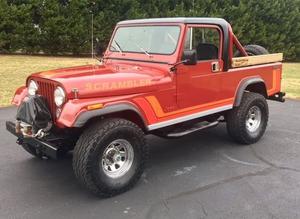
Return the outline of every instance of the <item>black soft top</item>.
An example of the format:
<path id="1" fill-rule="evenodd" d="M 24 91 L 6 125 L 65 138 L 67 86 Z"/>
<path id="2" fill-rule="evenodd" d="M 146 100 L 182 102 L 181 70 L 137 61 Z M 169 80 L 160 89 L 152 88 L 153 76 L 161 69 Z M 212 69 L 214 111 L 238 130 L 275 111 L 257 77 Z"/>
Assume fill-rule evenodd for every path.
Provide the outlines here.
<path id="1" fill-rule="evenodd" d="M 223 26 L 224 25 L 228 25 L 228 22 L 225 20 L 221 18 L 217 18 L 199 17 L 173 17 L 171 18 L 159 18 L 141 19 L 127 20 L 121 21 L 117 24 L 121 25 L 132 24 L 137 24 L 156 23 L 179 23 L 204 24 L 218 24 Z"/>

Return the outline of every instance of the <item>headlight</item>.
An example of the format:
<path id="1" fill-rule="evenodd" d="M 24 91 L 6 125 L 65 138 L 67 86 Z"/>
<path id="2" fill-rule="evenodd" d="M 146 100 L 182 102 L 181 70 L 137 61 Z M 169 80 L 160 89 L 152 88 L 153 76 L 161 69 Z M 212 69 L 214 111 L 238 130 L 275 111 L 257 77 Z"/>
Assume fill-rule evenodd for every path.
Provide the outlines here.
<path id="1" fill-rule="evenodd" d="M 38 89 L 38 86 L 36 82 L 32 80 L 29 82 L 28 90 L 28 94 L 32 96 L 35 95 Z"/>
<path id="2" fill-rule="evenodd" d="M 65 94 L 64 90 L 60 87 L 57 87 L 54 92 L 54 99 L 56 106 L 60 107 L 65 101 Z"/>

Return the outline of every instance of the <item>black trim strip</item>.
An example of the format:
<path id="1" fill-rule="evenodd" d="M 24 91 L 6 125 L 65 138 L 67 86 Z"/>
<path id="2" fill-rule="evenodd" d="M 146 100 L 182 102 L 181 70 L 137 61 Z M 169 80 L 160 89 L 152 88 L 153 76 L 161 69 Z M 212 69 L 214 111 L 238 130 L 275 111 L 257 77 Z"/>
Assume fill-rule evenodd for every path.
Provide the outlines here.
<path id="1" fill-rule="evenodd" d="M 170 65 L 169 64 L 168 62 L 154 61 L 147 60 L 131 59 L 124 58 L 110 57 L 105 57 L 104 59 L 120 60 L 133 61 L 142 62 L 155 63 L 162 64 L 166 64 Z"/>

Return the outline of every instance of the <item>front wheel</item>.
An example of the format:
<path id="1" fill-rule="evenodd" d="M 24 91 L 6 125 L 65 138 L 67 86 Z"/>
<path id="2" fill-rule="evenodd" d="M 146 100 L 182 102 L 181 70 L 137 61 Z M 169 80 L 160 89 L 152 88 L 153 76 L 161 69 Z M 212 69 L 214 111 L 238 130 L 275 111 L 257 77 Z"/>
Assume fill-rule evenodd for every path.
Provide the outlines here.
<path id="1" fill-rule="evenodd" d="M 257 142 L 263 135 L 265 131 L 267 126 L 269 113 L 268 109 L 268 105 L 265 97 L 260 94 L 256 93 L 249 92 L 245 92 L 242 99 L 240 106 L 237 107 L 228 112 L 226 116 L 227 128 L 229 135 L 235 140 L 240 143 L 245 144 L 251 144 Z"/>
<path id="2" fill-rule="evenodd" d="M 146 145 L 143 131 L 136 125 L 128 120 L 114 118 L 112 119 L 106 119 L 94 124 L 85 130 L 79 139 L 74 149 L 73 158 L 73 166 L 74 172 L 79 181 L 89 190 L 95 194 L 104 197 L 110 197 L 126 191 L 132 187 L 139 179 L 143 171 L 148 155 L 148 151 Z"/>

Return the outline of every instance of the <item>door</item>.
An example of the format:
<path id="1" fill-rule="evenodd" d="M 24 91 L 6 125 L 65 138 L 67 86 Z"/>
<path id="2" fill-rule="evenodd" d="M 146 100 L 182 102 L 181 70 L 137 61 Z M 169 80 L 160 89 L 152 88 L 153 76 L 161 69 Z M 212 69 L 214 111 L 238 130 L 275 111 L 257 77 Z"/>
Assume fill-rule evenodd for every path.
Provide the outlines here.
<path id="1" fill-rule="evenodd" d="M 217 100 L 218 93 L 220 90 L 220 75 L 222 71 L 223 62 L 221 58 L 222 51 L 222 32 L 217 26 L 209 25 L 187 25 L 183 48 L 182 50 L 196 50 L 197 54 L 197 65 L 179 65 L 176 72 L 177 76 L 177 101 L 179 108 L 185 108 L 210 103 Z"/>

